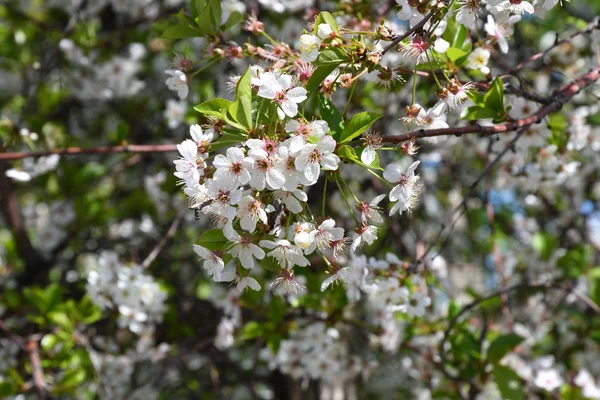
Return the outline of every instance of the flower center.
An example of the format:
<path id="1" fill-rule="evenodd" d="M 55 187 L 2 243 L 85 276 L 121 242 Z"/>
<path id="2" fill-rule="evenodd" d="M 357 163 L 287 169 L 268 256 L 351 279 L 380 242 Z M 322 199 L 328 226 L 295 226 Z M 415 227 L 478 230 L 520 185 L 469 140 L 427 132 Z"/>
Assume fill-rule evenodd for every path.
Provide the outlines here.
<path id="1" fill-rule="evenodd" d="M 274 97 L 274 101 L 279 104 L 283 103 L 286 99 L 286 93 L 285 91 L 281 91 L 277 93 L 276 93 Z"/>

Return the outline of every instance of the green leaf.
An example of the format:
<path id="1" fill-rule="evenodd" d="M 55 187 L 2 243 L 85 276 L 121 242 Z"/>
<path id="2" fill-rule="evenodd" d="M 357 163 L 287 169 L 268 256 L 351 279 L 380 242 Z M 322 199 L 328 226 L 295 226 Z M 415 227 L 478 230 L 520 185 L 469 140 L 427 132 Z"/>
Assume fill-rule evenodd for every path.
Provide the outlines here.
<path id="1" fill-rule="evenodd" d="M 242 126 L 244 130 L 248 131 L 252 129 L 252 102 L 250 97 L 243 96 L 230 105 L 228 112 L 230 116 Z"/>
<path id="2" fill-rule="evenodd" d="M 273 297 L 268 307 L 269 315 L 269 319 L 273 324 L 277 325 L 283 322 L 287 307 L 283 301 L 278 297 Z"/>
<path id="3" fill-rule="evenodd" d="M 510 368 L 500 365 L 495 365 L 492 374 L 495 381 L 501 394 L 503 399 L 508 400 L 520 400 L 525 399 L 525 392 L 523 388 L 523 384 L 521 378 Z"/>
<path id="4" fill-rule="evenodd" d="M 264 331 L 264 327 L 262 325 L 255 321 L 251 321 L 246 324 L 243 329 L 242 333 L 242 337 L 244 340 L 248 340 L 263 336 Z"/>
<path id="5" fill-rule="evenodd" d="M 60 390 L 66 390 L 70 388 L 73 388 L 80 385 L 84 381 L 86 377 L 86 371 L 82 368 L 74 369 L 70 370 L 65 373 L 61 382 L 60 383 Z"/>
<path id="6" fill-rule="evenodd" d="M 595 267 L 588 272 L 589 287 L 590 287 L 589 291 L 590 297 L 596 304 L 600 305 L 600 267 Z"/>
<path id="7" fill-rule="evenodd" d="M 48 315 L 48 319 L 53 323 L 64 329 L 64 330 L 69 332 L 73 331 L 73 323 L 69 317 L 65 312 L 50 312 Z"/>
<path id="8" fill-rule="evenodd" d="M 60 341 L 58 337 L 56 335 L 52 334 L 47 334 L 42 338 L 41 343 L 41 345 L 44 350 L 49 351 L 54 348 L 55 345 Z"/>
<path id="9" fill-rule="evenodd" d="M 202 11 L 198 15 L 194 20 L 195 24 L 199 29 L 203 35 L 213 32 L 213 28 L 212 17 L 209 6 Z"/>
<path id="10" fill-rule="evenodd" d="M 356 163 L 360 161 L 355 151 L 351 146 L 347 145 L 341 145 L 336 152 L 336 153 L 340 158 L 342 162 L 347 162 Z"/>
<path id="11" fill-rule="evenodd" d="M 309 79 L 307 83 L 306 89 L 310 94 L 314 91 L 319 88 L 320 84 L 340 65 L 338 64 L 331 64 L 327 65 L 321 66 L 315 70 Z"/>
<path id="12" fill-rule="evenodd" d="M 44 302 L 41 308 L 42 312 L 46 313 L 52 311 L 57 305 L 60 301 L 62 296 L 62 291 L 61 287 L 57 284 L 52 284 L 45 288 L 43 294 Z"/>
<path id="13" fill-rule="evenodd" d="M 461 119 L 468 120 L 473 120 L 493 118 L 497 118 L 499 113 L 495 110 L 488 108 L 477 106 L 471 106 L 465 110 L 461 116 Z"/>
<path id="14" fill-rule="evenodd" d="M 497 111 L 499 114 L 503 114 L 505 112 L 504 99 L 504 93 L 502 80 L 498 76 L 493 82 L 490 86 L 490 88 L 484 97 L 484 101 L 486 108 L 490 108 Z"/>
<path id="15" fill-rule="evenodd" d="M 348 56 L 344 50 L 340 48 L 330 48 L 320 52 L 318 58 L 312 63 L 316 66 L 333 65 L 337 66 L 344 62 L 349 60 Z"/>
<path id="16" fill-rule="evenodd" d="M 463 43 L 464 45 L 467 35 L 468 31 L 466 27 L 461 24 L 457 24 L 457 28 L 456 30 L 452 41 L 451 46 L 455 48 L 463 48 Z"/>
<path id="17" fill-rule="evenodd" d="M 247 135 L 239 133 L 225 133 L 217 140 L 211 144 L 211 150 L 215 150 L 226 147 L 230 147 L 233 145 L 238 144 L 248 139 Z"/>
<path id="18" fill-rule="evenodd" d="M 460 58 L 465 56 L 469 54 L 468 53 L 458 48 L 453 47 L 449 47 L 451 48 L 448 48 L 446 53 L 448 57 L 448 58 L 454 62 Z"/>
<path id="19" fill-rule="evenodd" d="M 547 233 L 540 232 L 536 232 L 532 238 L 532 246 L 542 260 L 548 260 L 554 251 L 556 243 L 556 239 L 551 235 Z"/>
<path id="20" fill-rule="evenodd" d="M 192 16 L 195 19 L 199 14 L 200 10 L 203 10 L 206 6 L 206 0 L 191 0 L 190 8 Z"/>
<path id="21" fill-rule="evenodd" d="M 173 39 L 171 40 L 186 38 L 196 37 L 200 37 L 205 34 L 201 31 L 191 27 L 186 24 L 180 23 L 179 24 L 170 26 L 166 28 L 161 37 L 165 39 Z"/>
<path id="22" fill-rule="evenodd" d="M 236 86 L 236 101 L 229 106 L 229 115 L 246 130 L 252 130 L 252 92 L 250 72 L 250 68 L 248 68 L 244 74 L 240 78 Z"/>
<path id="23" fill-rule="evenodd" d="M 496 363 L 500 361 L 505 355 L 522 342 L 525 338 L 515 334 L 511 333 L 509 334 L 501 335 L 494 340 L 490 345 L 487 352 L 487 357 L 488 361 L 492 363 Z"/>
<path id="24" fill-rule="evenodd" d="M 221 25 L 222 8 L 221 4 L 221 0 L 208 0 L 210 1 L 209 5 L 211 18 L 212 19 L 212 23 L 214 27 L 219 27 L 220 23 Z"/>
<path id="25" fill-rule="evenodd" d="M 14 394 L 17 394 L 19 390 L 17 386 L 17 385 L 7 381 L 0 381 L 0 397 L 4 398 Z"/>
<path id="26" fill-rule="evenodd" d="M 212 116 L 220 119 L 224 119 L 224 116 L 233 102 L 222 98 L 216 98 L 194 106 L 194 109 L 200 113 L 206 116 Z"/>
<path id="27" fill-rule="evenodd" d="M 265 269 L 271 271 L 279 271 L 281 270 L 281 266 L 279 264 L 274 258 L 270 256 L 266 256 L 263 260 L 260 261 L 260 265 Z"/>
<path id="28" fill-rule="evenodd" d="M 337 35 L 337 36 L 341 37 L 341 36 L 337 23 L 335 19 L 329 12 L 324 11 L 320 13 L 319 14 L 315 21 L 313 31 L 313 32 L 316 36 L 318 31 L 318 26 L 321 24 L 326 24 L 330 25 L 333 30 Z"/>
<path id="29" fill-rule="evenodd" d="M 223 249 L 227 245 L 228 241 L 224 236 L 222 230 L 218 229 L 213 229 L 203 233 L 195 242 L 195 243 L 212 251 L 219 249 Z"/>
<path id="30" fill-rule="evenodd" d="M 238 12 L 232 12 L 229 17 L 225 24 L 221 26 L 221 31 L 226 31 L 239 24 L 244 21 L 244 15 Z"/>
<path id="31" fill-rule="evenodd" d="M 334 136 L 339 136 L 343 130 L 344 126 L 343 116 L 331 101 L 322 95 L 318 95 L 319 103 L 320 118 L 328 123 L 328 125 Z"/>
<path id="32" fill-rule="evenodd" d="M 341 143 L 347 142 L 357 137 L 368 130 L 374 122 L 383 115 L 375 113 L 369 112 L 362 112 L 355 115 L 348 121 L 347 121 L 341 134 L 338 141 Z"/>
<path id="33" fill-rule="evenodd" d="M 200 37 L 207 33 L 205 30 L 199 28 L 192 18 L 185 15 L 183 9 L 176 15 L 180 22 L 176 25 L 169 26 L 163 33 L 162 37 L 166 39 L 177 39 L 193 37 Z"/>

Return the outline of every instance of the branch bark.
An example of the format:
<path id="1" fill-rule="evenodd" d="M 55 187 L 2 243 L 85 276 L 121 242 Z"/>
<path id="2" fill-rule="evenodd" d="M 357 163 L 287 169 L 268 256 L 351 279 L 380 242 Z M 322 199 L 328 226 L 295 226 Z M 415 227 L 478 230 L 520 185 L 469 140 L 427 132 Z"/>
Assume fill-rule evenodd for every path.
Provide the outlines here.
<path id="1" fill-rule="evenodd" d="M 29 284 L 40 271 L 47 269 L 48 263 L 42 256 L 33 246 L 27 234 L 24 222 L 22 218 L 14 186 L 11 180 L 6 175 L 7 163 L 0 163 L 0 211 L 14 238 L 17 250 L 20 256 L 25 261 L 25 273 L 19 283 Z"/>
<path id="2" fill-rule="evenodd" d="M 157 145 L 133 145 L 111 146 L 103 146 L 92 148 L 87 148 L 73 147 L 46 151 L 28 152 L 14 152 L 0 153 L 0 161 L 15 160 L 31 157 L 41 157 L 55 154 L 62 155 L 91 155 L 98 154 L 121 153 L 151 153 L 172 152 L 177 151 L 177 144 L 161 144 Z"/>
<path id="3" fill-rule="evenodd" d="M 485 126 L 478 124 L 459 127 L 426 130 L 422 129 L 396 136 L 385 135 L 381 137 L 383 142 L 392 143 L 401 143 L 416 139 L 428 137 L 445 136 L 471 134 L 478 133 L 486 136 L 501 133 L 511 132 L 521 129 L 526 129 L 532 125 L 541 123 L 544 117 L 552 113 L 561 109 L 563 105 L 582 90 L 595 83 L 600 78 L 600 66 L 596 66 L 588 72 L 581 75 L 572 82 L 555 91 L 551 96 L 552 100 L 549 104 L 541 108 L 529 117 L 497 125 Z"/>

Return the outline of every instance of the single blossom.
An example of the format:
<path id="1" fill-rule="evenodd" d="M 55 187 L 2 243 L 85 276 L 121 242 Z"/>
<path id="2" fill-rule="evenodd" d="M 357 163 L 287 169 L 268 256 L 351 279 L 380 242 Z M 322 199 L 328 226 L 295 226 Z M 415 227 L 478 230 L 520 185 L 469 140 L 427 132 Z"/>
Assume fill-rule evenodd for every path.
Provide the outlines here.
<path id="1" fill-rule="evenodd" d="M 292 79 L 290 75 L 283 74 L 279 72 L 267 72 L 261 75 L 258 96 L 273 100 L 278 106 L 277 111 L 280 119 L 284 119 L 286 115 L 290 117 L 296 116 L 298 111 L 298 104 L 307 99 L 307 92 L 305 88 L 301 87 L 294 87 L 292 83 Z"/>
<path id="2" fill-rule="evenodd" d="M 396 202 L 390 211 L 389 216 L 393 215 L 397 211 L 401 214 L 405 211 L 410 211 L 416 203 L 421 187 L 418 183 L 420 176 L 413 173 L 421 161 L 414 161 L 405 173 L 402 172 L 401 167 L 397 164 L 389 164 L 384 171 L 383 177 L 391 183 L 395 183 L 397 185 L 390 191 L 389 198 L 391 202 Z"/>
<path id="3" fill-rule="evenodd" d="M 169 90 L 176 91 L 180 99 L 184 99 L 187 98 L 189 91 L 187 77 L 185 73 L 179 70 L 165 70 L 166 74 L 171 75 L 165 82 Z"/>

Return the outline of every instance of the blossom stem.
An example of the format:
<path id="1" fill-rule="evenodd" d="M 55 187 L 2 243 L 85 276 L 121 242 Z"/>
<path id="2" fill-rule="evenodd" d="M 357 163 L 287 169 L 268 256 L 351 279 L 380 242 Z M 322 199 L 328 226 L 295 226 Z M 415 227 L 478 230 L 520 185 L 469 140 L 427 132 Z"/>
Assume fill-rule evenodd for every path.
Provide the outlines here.
<path id="1" fill-rule="evenodd" d="M 443 86 L 441 85 L 433 68 L 433 66 L 431 66 L 432 63 L 430 58 L 429 53 L 426 52 L 426 55 L 429 65 L 430 63 L 431 74 L 434 78 L 435 81 L 437 85 L 440 90 L 443 90 Z M 434 56 L 433 56 L 434 58 L 436 57 Z"/>
<path id="2" fill-rule="evenodd" d="M 344 179 L 340 177 L 341 180 L 344 185 L 348 191 L 352 196 L 357 204 L 361 203 L 360 202 L 359 200 L 353 192 L 347 183 Z"/>
<path id="3" fill-rule="evenodd" d="M 354 92 L 358 83 L 357 81 L 354 81 L 351 87 L 346 106 L 343 113 L 343 117 L 345 120 L 349 109 L 349 108 Z"/>
<path id="4" fill-rule="evenodd" d="M 413 76 L 413 81 L 412 96 L 411 105 L 414 105 L 415 103 L 416 95 L 417 77 L 417 70 L 415 65 L 414 75 Z"/>
<path id="5" fill-rule="evenodd" d="M 263 30 L 261 33 L 265 38 L 271 42 L 271 44 L 276 45 L 279 43 L 273 39 L 270 35 Z"/>
<path id="6" fill-rule="evenodd" d="M 358 226 L 359 222 L 357 218 L 354 213 L 354 211 L 350 205 L 345 195 L 341 185 L 339 181 L 340 177 L 339 176 L 337 180 L 336 178 L 336 183 L 342 197 L 350 213 Z"/>
<path id="7" fill-rule="evenodd" d="M 327 186 L 328 182 L 327 175 L 325 175 L 323 191 L 322 197 L 321 214 L 323 216 L 325 216 L 326 207 L 327 191 Z"/>
<path id="8" fill-rule="evenodd" d="M 218 61 L 218 58 L 215 57 L 202 67 L 190 74 L 190 79 L 194 78 L 197 75 L 201 72 L 209 67 Z"/>

